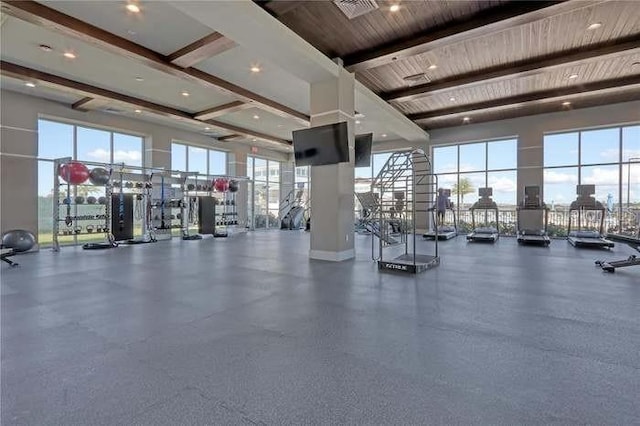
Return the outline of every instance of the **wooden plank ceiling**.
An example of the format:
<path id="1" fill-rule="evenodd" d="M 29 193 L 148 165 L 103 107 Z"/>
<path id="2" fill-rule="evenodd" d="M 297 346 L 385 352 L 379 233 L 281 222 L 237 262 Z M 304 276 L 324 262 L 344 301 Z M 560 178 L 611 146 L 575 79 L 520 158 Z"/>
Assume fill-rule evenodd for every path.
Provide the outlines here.
<path id="1" fill-rule="evenodd" d="M 640 63 L 640 9 L 637 2 L 612 0 L 524 1 L 507 1 L 377 0 L 377 9 L 351 19 L 346 16 L 333 1 L 258 1 L 270 13 L 329 57 L 341 57 L 347 69 L 355 72 L 356 78 L 426 129 L 564 110 L 571 101 L 571 108 L 577 108 L 640 99 Z"/>

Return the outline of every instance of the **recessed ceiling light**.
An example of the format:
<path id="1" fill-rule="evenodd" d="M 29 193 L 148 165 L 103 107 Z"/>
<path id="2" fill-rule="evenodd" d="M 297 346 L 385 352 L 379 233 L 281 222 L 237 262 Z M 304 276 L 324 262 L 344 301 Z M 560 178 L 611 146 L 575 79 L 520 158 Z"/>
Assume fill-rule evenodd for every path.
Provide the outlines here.
<path id="1" fill-rule="evenodd" d="M 590 30 L 594 30 L 599 28 L 602 27 L 602 23 L 598 22 L 597 22 L 589 25 L 587 29 Z"/>
<path id="2" fill-rule="evenodd" d="M 68 51 L 64 53 L 63 56 L 69 59 L 75 59 L 77 56 L 72 52 Z"/>
<path id="3" fill-rule="evenodd" d="M 258 139 L 254 138 L 253 137 L 252 142 L 256 142 L 257 140 Z"/>
<path id="4" fill-rule="evenodd" d="M 282 124 L 278 124 L 277 126 L 278 128 L 282 128 L 284 126 Z"/>
<path id="5" fill-rule="evenodd" d="M 255 73 L 259 73 L 261 70 L 262 69 L 258 66 L 255 65 L 251 66 L 250 71 L 251 69 L 251 72 Z"/>
<path id="6" fill-rule="evenodd" d="M 567 77 L 570 79 L 573 79 L 578 78 L 578 74 L 571 74 Z"/>
<path id="7" fill-rule="evenodd" d="M 356 124 L 361 124 L 361 121 L 360 120 L 356 120 L 355 123 Z"/>
<path id="8" fill-rule="evenodd" d="M 567 106 L 571 105 L 571 102 L 570 101 L 566 101 L 562 103 L 563 106 Z"/>
<path id="9" fill-rule="evenodd" d="M 133 30 L 129 29 L 128 31 L 127 29 L 127 33 L 132 36 L 138 35 L 137 34 L 137 32 Z"/>
<path id="10" fill-rule="evenodd" d="M 395 12 L 399 11 L 400 7 L 398 4 L 395 4 L 391 5 L 389 9 L 391 12 Z"/>
<path id="11" fill-rule="evenodd" d="M 182 96 L 186 97 L 190 96 L 189 92 L 185 91 L 184 91 L 180 94 L 182 94 Z"/>
<path id="12" fill-rule="evenodd" d="M 470 117 L 464 117 L 463 120 L 464 122 L 468 122 L 470 121 Z"/>
<path id="13" fill-rule="evenodd" d="M 205 130 L 208 130 L 206 131 L 210 130 L 210 127 L 205 127 Z"/>
<path id="14" fill-rule="evenodd" d="M 51 46 L 43 44 L 40 44 L 39 47 L 42 51 L 49 52 L 50 52 L 54 49 Z"/>
<path id="15" fill-rule="evenodd" d="M 453 102 L 457 99 L 455 97 L 451 97 L 448 99 L 452 102 Z"/>
<path id="16" fill-rule="evenodd" d="M 139 82 L 145 81 L 144 80 L 144 78 L 138 76 L 134 78 L 136 79 L 135 80 Z"/>
<path id="17" fill-rule="evenodd" d="M 131 3 L 130 3 L 126 5 L 126 9 L 130 12 L 134 13 L 138 13 L 140 12 L 140 8 L 137 4 Z"/>
<path id="18" fill-rule="evenodd" d="M 429 70 L 433 70 L 437 68 L 437 65 L 435 64 L 431 64 L 428 68 Z"/>
<path id="19" fill-rule="evenodd" d="M 257 115 L 253 115 L 253 119 L 259 120 L 257 119 L 261 118 Z"/>
<path id="20" fill-rule="evenodd" d="M 34 88 L 37 86 L 33 83 L 31 82 L 27 82 L 26 81 L 25 86 L 32 88 Z"/>
<path id="21" fill-rule="evenodd" d="M 136 109 L 135 112 L 135 113 L 139 113 L 138 114 L 142 112 L 140 109 Z"/>
<path id="22" fill-rule="evenodd" d="M 387 134 L 383 134 L 385 133 L 381 134 L 382 139 L 383 138 L 386 138 L 387 136 Z"/>

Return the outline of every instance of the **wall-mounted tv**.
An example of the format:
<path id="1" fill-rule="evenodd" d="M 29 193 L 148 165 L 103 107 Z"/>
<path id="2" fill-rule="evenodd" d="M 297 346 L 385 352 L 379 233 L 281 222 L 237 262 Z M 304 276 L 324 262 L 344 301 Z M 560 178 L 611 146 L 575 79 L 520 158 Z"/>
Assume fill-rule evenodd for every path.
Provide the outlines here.
<path id="1" fill-rule="evenodd" d="M 328 125 L 315 127 L 292 132 L 295 163 L 297 167 L 309 165 L 312 166 L 335 164 L 343 162 L 349 162 L 348 135 L 347 122 L 341 122 Z"/>
<path id="2" fill-rule="evenodd" d="M 355 140 L 355 167 L 371 167 L 371 154 L 373 133 L 368 133 L 370 134 L 356 135 Z"/>

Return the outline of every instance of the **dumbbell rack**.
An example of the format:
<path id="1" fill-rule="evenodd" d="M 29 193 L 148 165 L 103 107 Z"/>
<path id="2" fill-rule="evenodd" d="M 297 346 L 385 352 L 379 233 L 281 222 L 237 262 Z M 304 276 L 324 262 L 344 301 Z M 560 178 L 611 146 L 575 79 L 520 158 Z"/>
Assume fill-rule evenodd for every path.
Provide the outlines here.
<path id="1" fill-rule="evenodd" d="M 214 235 L 227 236 L 231 227 L 234 227 L 238 225 L 238 215 L 236 205 L 236 198 L 235 193 L 226 192 L 221 194 L 221 197 L 217 199 L 217 202 L 215 208 L 215 231 Z"/>
<path id="2" fill-rule="evenodd" d="M 156 171 L 149 177 L 153 187 L 151 194 L 151 207 L 152 211 L 150 229 L 152 229 L 157 238 L 165 240 L 173 237 L 173 231 L 181 228 L 177 213 L 182 209 L 182 187 L 183 179 L 179 171 L 163 171 Z"/>
<path id="3" fill-rule="evenodd" d="M 98 215 L 92 219 L 83 217 L 92 215 L 78 216 L 78 206 L 83 204 L 76 204 L 75 202 L 77 195 L 77 187 L 87 185 L 69 185 L 65 182 L 61 182 L 58 172 L 60 166 L 73 160 L 69 157 L 54 160 L 53 211 L 53 230 L 52 241 L 53 245 L 52 249 L 56 252 L 60 250 L 60 237 L 75 237 L 79 235 L 98 235 L 103 232 L 107 240 L 112 240 L 111 227 L 111 200 L 112 188 L 110 184 L 104 185 L 104 195 L 105 199 L 104 210 L 104 215 Z M 78 222 L 89 220 L 101 220 L 105 219 L 100 231 L 92 232 L 87 231 L 83 232 L 82 227 Z M 60 218 L 60 207 L 72 209 L 71 223 L 68 225 L 65 223 L 68 217 Z M 65 191 L 60 190 L 67 187 L 71 190 L 63 196 L 61 196 Z M 69 205 L 62 202 L 65 198 L 68 198 Z M 109 170 L 108 166 L 100 163 L 98 166 L 107 168 Z M 61 224 L 65 224 L 65 228 L 61 229 Z M 86 204 L 89 205 L 102 205 L 100 204 Z M 74 193 L 73 197 L 70 193 Z"/>

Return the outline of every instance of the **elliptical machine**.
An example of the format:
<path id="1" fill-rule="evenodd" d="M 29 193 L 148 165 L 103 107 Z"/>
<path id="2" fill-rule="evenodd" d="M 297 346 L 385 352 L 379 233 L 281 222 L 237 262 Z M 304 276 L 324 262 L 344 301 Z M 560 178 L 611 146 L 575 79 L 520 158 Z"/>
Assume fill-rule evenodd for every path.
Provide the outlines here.
<path id="1" fill-rule="evenodd" d="M 517 209 L 517 240 L 519 244 L 534 244 L 547 246 L 552 242 L 547 233 L 548 223 L 549 209 L 541 199 L 539 186 L 526 186 L 524 189 L 524 198 Z M 522 224 L 522 219 L 523 213 L 528 211 L 531 212 L 543 212 L 543 225 L 542 229 L 525 228 Z"/>

